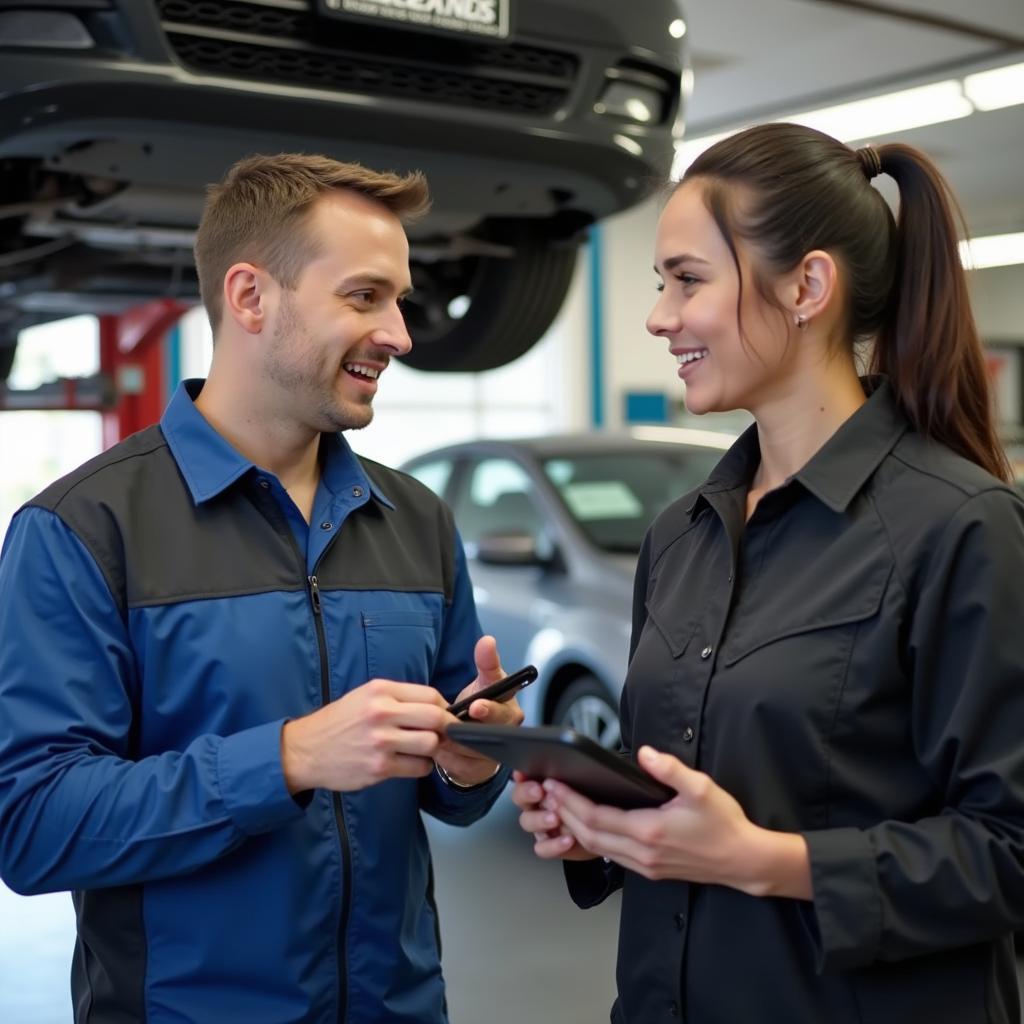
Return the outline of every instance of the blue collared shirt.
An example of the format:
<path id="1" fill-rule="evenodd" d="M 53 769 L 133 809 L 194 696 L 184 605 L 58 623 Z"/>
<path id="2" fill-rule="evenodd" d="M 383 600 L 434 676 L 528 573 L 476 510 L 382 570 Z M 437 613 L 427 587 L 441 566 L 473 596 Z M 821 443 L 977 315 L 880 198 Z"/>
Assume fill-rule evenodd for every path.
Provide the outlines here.
<path id="1" fill-rule="evenodd" d="M 373 498 L 392 509 L 394 505 L 368 477 L 342 433 L 322 434 L 320 447 L 321 475 L 314 500 L 311 518 L 308 523 L 277 477 L 248 459 L 215 430 L 194 404 L 204 382 L 198 379 L 188 379 L 178 387 L 161 420 L 161 427 L 196 505 L 208 501 L 248 474 L 276 500 L 306 559 L 307 572 L 311 573 L 335 532 L 351 511 Z"/>

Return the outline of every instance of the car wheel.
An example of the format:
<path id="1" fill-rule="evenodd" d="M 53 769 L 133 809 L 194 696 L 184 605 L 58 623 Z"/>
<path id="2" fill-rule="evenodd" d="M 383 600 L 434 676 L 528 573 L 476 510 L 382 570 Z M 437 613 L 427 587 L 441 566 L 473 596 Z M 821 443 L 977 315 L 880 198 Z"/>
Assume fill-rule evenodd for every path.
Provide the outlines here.
<path id="1" fill-rule="evenodd" d="M 541 338 L 561 308 L 573 278 L 578 246 L 577 239 L 555 241 L 518 228 L 504 240 L 496 239 L 491 245 L 508 250 L 508 255 L 478 255 L 415 265 L 413 273 L 414 291 L 406 303 L 406 321 L 414 346 L 402 362 L 420 370 L 474 372 L 500 367 L 520 357 Z"/>
<path id="2" fill-rule="evenodd" d="M 569 727 L 599 743 L 605 749 L 617 751 L 620 745 L 620 727 L 618 711 L 611 701 L 607 690 L 595 676 L 585 675 L 574 680 L 557 701 L 553 716 L 553 724 Z"/>

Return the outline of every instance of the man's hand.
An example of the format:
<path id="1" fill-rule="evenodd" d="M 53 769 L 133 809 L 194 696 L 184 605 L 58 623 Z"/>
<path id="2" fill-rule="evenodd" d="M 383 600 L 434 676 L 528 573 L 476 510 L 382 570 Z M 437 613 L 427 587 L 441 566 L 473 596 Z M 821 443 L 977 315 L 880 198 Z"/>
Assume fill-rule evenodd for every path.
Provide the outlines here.
<path id="1" fill-rule="evenodd" d="M 282 767 L 290 794 L 321 787 L 340 792 L 359 790 L 389 778 L 426 776 L 433 768 L 433 760 L 442 742 L 445 726 L 455 719 L 445 711 L 446 702 L 440 693 L 430 686 L 375 679 L 303 718 L 287 722 L 282 731 Z"/>
<path id="2" fill-rule="evenodd" d="M 497 763 L 477 752 L 444 739 L 433 758 L 454 782 L 468 787 L 485 781 L 496 773 Z M 475 692 L 503 678 L 506 674 L 502 668 L 494 636 L 484 636 L 477 643 L 474 654 L 478 674 L 476 679 L 457 696 L 457 701 L 470 696 Z M 515 697 L 501 702 L 482 700 L 474 701 L 470 706 L 468 713 L 470 719 L 481 723 L 519 726 L 523 720 L 523 713 Z"/>

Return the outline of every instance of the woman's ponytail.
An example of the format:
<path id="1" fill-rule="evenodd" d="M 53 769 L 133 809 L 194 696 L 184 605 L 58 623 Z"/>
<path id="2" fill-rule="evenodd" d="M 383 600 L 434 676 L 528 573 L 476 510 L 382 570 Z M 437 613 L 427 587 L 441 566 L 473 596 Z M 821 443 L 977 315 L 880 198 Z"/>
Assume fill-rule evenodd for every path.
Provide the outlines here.
<path id="1" fill-rule="evenodd" d="M 928 158 L 918 150 L 898 143 L 877 147 L 882 171 L 897 180 L 901 200 L 897 219 L 895 274 L 889 305 L 876 336 L 871 370 L 888 375 L 902 406 L 917 431 L 944 444 L 1006 482 L 1012 479 L 1009 464 L 998 439 L 983 350 L 971 309 L 966 276 L 959 255 L 956 227 L 963 218 L 942 176 Z"/>

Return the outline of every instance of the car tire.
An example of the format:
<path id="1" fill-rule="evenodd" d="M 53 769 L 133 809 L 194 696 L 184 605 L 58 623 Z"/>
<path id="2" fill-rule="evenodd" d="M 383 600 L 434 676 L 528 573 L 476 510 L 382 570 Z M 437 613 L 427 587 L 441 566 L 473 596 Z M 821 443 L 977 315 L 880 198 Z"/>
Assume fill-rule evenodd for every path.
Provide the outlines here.
<path id="1" fill-rule="evenodd" d="M 505 241 L 496 238 L 495 243 L 509 249 L 511 256 L 473 256 L 418 266 L 414 271 L 415 290 L 406 305 L 406 321 L 414 346 L 402 363 L 424 371 L 480 372 L 508 364 L 527 352 L 544 334 L 564 303 L 575 269 L 579 240 L 552 241 L 519 228 Z M 469 299 L 469 306 L 459 318 L 452 314 L 451 303 L 457 299 Z"/>
<path id="2" fill-rule="evenodd" d="M 553 724 L 569 727 L 601 744 L 606 749 L 617 751 L 620 745 L 620 727 L 618 709 L 613 703 L 606 687 L 594 676 L 589 674 L 576 678 L 557 699 L 552 718 Z"/>

